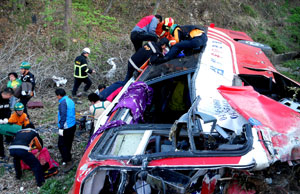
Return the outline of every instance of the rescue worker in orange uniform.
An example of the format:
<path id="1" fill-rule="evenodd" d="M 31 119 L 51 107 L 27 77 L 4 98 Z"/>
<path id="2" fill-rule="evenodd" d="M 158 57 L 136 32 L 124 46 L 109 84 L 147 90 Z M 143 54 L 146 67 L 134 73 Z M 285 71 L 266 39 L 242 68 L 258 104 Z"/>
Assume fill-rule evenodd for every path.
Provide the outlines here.
<path id="1" fill-rule="evenodd" d="M 23 127 L 23 128 L 27 126 L 30 123 L 26 113 L 24 113 L 24 105 L 21 103 L 19 102 L 15 104 L 14 108 L 15 112 L 11 115 L 8 121 L 8 123 L 19 125 Z"/>
<path id="2" fill-rule="evenodd" d="M 156 33 L 160 39 L 165 38 L 167 38 L 169 41 L 169 45 L 167 46 L 172 47 L 175 43 L 176 45 L 176 41 L 175 39 L 171 34 L 169 31 L 169 30 L 174 23 L 174 19 L 170 17 L 169 18 L 165 18 L 164 21 L 163 21 L 158 24 L 156 29 Z"/>

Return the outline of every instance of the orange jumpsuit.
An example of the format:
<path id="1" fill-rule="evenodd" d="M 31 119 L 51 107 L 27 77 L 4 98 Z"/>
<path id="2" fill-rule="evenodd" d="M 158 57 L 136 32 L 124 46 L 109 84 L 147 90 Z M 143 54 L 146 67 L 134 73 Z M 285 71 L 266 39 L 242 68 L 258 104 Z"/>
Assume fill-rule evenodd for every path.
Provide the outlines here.
<path id="1" fill-rule="evenodd" d="M 161 39 L 165 37 L 169 40 L 169 45 L 170 47 L 174 45 L 175 43 L 176 45 L 176 41 L 175 38 L 171 35 L 169 31 L 164 31 L 162 27 L 163 27 L 164 22 L 160 22 L 160 24 L 159 22 L 156 29 L 156 33 L 159 37 Z"/>
<path id="2" fill-rule="evenodd" d="M 25 126 L 29 124 L 30 123 L 26 113 L 23 113 L 20 117 L 15 111 L 10 117 L 8 121 L 10 123 L 22 126 Z"/>

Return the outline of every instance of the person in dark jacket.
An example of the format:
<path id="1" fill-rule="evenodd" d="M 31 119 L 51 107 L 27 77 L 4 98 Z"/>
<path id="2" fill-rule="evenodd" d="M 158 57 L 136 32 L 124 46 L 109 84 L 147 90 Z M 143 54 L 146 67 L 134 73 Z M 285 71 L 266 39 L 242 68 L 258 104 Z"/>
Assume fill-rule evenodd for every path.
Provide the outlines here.
<path id="1" fill-rule="evenodd" d="M 175 39 L 177 43 L 173 46 L 172 46 L 170 50 L 166 55 L 161 62 L 164 62 L 172 59 L 176 57 L 182 50 L 199 49 L 203 46 L 205 46 L 207 41 L 207 36 L 203 30 L 199 27 L 194 25 L 190 25 L 180 26 L 174 23 L 170 29 L 170 32 Z"/>
<path id="2" fill-rule="evenodd" d="M 20 162 L 21 160 L 30 167 L 30 168 L 33 172 L 36 180 L 37 186 L 42 186 L 45 181 L 44 178 L 44 171 L 42 166 L 39 161 L 30 151 L 33 149 L 37 148 L 39 151 L 42 150 L 43 144 L 43 142 L 39 135 L 37 131 L 31 128 L 21 129 L 18 133 L 17 131 L 15 138 L 9 147 L 10 154 L 13 158 L 14 166 L 16 174 L 16 178 L 19 179 L 21 178 L 22 174 L 21 166 Z"/>
<path id="3" fill-rule="evenodd" d="M 127 74 L 124 81 L 125 83 L 132 77 L 134 70 L 136 70 L 141 71 L 140 67 L 149 60 L 150 65 L 151 64 L 156 62 L 155 61 L 163 56 L 162 51 L 168 45 L 169 41 L 167 38 L 163 38 L 158 42 L 157 43 L 152 41 L 147 43 L 134 54 L 131 57 L 128 61 L 128 67 Z"/>
<path id="4" fill-rule="evenodd" d="M 88 48 L 84 48 L 81 55 L 77 57 L 76 57 L 75 61 L 74 70 L 74 84 L 72 92 L 72 96 L 76 96 L 77 91 L 80 86 L 82 82 L 85 83 L 84 92 L 86 93 L 91 86 L 92 85 L 92 81 L 89 79 L 88 74 L 95 73 L 96 73 L 96 71 L 91 69 L 87 66 L 87 58 L 90 53 L 90 49 Z"/>
<path id="5" fill-rule="evenodd" d="M 134 46 L 136 52 L 142 47 L 143 41 L 152 41 L 156 42 L 158 38 L 157 34 L 156 33 L 156 29 L 159 22 L 162 22 L 162 17 L 159 15 L 151 15 L 143 18 L 138 22 L 131 32 L 130 38 Z"/>
<path id="6" fill-rule="evenodd" d="M 30 72 L 31 64 L 28 62 L 22 62 L 20 66 L 21 71 L 21 75 L 20 79 L 22 82 L 22 87 L 21 85 L 22 90 L 21 92 L 20 101 L 24 106 L 24 114 L 25 112 L 28 116 L 29 117 L 27 110 L 27 104 L 31 98 L 34 94 L 35 84 L 35 80 L 34 75 Z"/>
<path id="7" fill-rule="evenodd" d="M 6 88 L 1 92 L 0 93 L 0 119 L 2 124 L 8 123 L 8 119 L 10 118 L 11 112 L 9 100 L 13 95 L 13 93 L 14 93 L 12 88 Z M 0 135 L 0 160 L 3 162 L 5 159 L 5 155 L 3 141 L 3 135 Z"/>
<path id="8" fill-rule="evenodd" d="M 55 93 L 59 101 L 58 112 L 58 123 L 59 133 L 58 146 L 60 153 L 61 154 L 63 163 L 62 164 L 62 169 L 65 173 L 71 170 L 73 166 L 72 157 L 71 153 L 72 145 L 76 128 L 75 109 L 75 104 L 66 94 L 65 90 L 61 88 L 55 89 Z"/>

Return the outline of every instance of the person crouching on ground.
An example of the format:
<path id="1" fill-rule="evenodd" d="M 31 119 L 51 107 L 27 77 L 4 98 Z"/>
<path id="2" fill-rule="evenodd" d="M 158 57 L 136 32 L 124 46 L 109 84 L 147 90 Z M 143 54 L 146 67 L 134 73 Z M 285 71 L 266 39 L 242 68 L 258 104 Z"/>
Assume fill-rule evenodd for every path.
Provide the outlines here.
<path id="1" fill-rule="evenodd" d="M 75 104 L 66 94 L 65 90 L 61 88 L 55 89 L 55 93 L 57 97 L 59 102 L 58 111 L 58 123 L 59 133 L 58 146 L 60 153 L 62 157 L 62 172 L 66 172 L 70 171 L 73 167 L 72 155 L 71 154 L 72 145 L 76 128 L 75 109 Z"/>
<path id="2" fill-rule="evenodd" d="M 14 107 L 15 112 L 11 115 L 8 121 L 8 123 L 13 124 L 19 125 L 23 127 L 23 128 L 27 128 L 26 127 L 30 122 L 28 118 L 26 113 L 24 113 L 24 105 L 22 103 L 18 102 L 17 102 Z"/>
<path id="3" fill-rule="evenodd" d="M 30 152 L 33 148 L 37 148 L 38 150 L 42 150 L 43 144 L 42 140 L 39 135 L 37 131 L 31 128 L 25 128 L 27 129 L 23 129 L 16 133 L 15 139 L 14 139 L 9 148 L 10 154 L 13 158 L 14 166 L 16 174 L 16 179 L 20 179 L 22 175 L 21 164 L 20 162 L 21 160 L 30 167 L 34 174 L 36 181 L 38 187 L 42 186 L 45 181 L 44 176 L 44 172 L 42 167 L 38 159 Z"/>
<path id="4" fill-rule="evenodd" d="M 152 41 L 147 43 L 134 54 L 131 57 L 128 61 L 128 67 L 127 74 L 124 80 L 125 83 L 132 77 L 134 70 L 141 71 L 140 67 L 149 60 L 150 65 L 151 64 L 154 63 L 163 56 L 162 51 L 168 45 L 169 41 L 167 38 L 163 38 L 158 42 L 157 43 Z"/>

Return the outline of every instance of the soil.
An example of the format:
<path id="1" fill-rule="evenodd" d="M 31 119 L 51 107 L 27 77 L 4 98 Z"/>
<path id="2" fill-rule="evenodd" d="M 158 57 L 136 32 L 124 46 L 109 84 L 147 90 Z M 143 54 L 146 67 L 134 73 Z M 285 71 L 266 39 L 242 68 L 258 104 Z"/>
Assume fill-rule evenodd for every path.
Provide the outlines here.
<path id="1" fill-rule="evenodd" d="M 36 185 L 35 179 L 31 171 L 27 170 L 23 171 L 23 175 L 20 181 L 15 178 L 15 173 L 13 165 L 13 158 L 9 157 L 8 144 L 4 143 L 6 154 L 8 158 L 8 163 L 0 163 L 1 170 L 0 175 L 0 193 L 6 194 L 9 193 L 41 193 Z M 47 106 L 43 108 L 29 109 L 28 110 L 30 116 L 30 120 L 35 124 L 35 128 L 38 130 L 40 135 L 43 140 L 44 146 L 48 148 L 51 157 L 61 165 L 61 157 L 57 145 L 58 140 L 57 127 L 55 120 L 42 125 L 37 124 L 39 120 L 43 118 L 44 112 L 48 109 L 57 109 L 57 105 L 53 106 L 53 104 L 51 108 Z M 78 164 L 86 147 L 89 136 L 89 131 L 81 130 L 77 126 L 72 149 L 72 155 L 75 165 L 73 170 L 77 169 Z M 68 175 L 61 171 L 59 166 L 59 173 L 47 179 L 46 178 L 46 182 L 51 179 L 63 179 Z M 58 104 L 56 99 L 53 97 L 51 97 L 47 100 L 57 104 Z M 62 191 L 62 193 L 67 193 L 69 188 L 64 186 L 65 191 Z M 32 101 L 39 101 L 40 99 L 33 98 Z"/>

